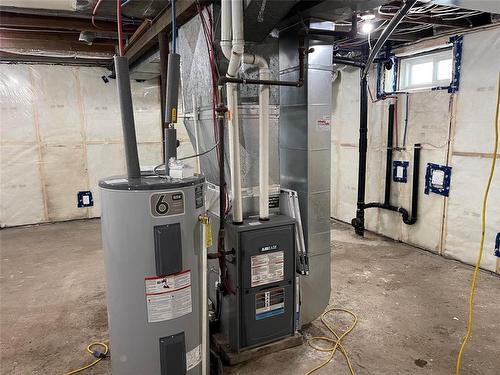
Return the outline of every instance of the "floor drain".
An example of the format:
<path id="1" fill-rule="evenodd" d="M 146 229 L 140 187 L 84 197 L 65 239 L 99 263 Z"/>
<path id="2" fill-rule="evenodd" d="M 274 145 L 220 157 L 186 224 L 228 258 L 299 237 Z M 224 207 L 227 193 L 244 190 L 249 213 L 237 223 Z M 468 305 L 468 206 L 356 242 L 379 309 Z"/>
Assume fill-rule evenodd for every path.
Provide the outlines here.
<path id="1" fill-rule="evenodd" d="M 426 360 L 420 359 L 416 359 L 414 362 L 417 366 L 422 368 L 427 365 L 428 362 Z"/>

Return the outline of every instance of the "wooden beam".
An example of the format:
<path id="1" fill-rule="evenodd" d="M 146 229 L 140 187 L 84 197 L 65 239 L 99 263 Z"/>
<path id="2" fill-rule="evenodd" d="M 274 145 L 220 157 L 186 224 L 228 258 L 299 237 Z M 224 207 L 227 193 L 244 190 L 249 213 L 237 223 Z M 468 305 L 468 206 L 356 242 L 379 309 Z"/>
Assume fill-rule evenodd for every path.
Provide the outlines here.
<path id="1" fill-rule="evenodd" d="M 56 57 L 41 56 L 33 55 L 27 55 L 17 54 L 0 51 L 0 61 L 6 62 L 21 63 L 30 63 L 53 64 L 58 64 L 80 66 L 94 66 L 105 67 L 111 69 L 113 59 L 76 58 Z"/>
<path id="2" fill-rule="evenodd" d="M 169 7 L 148 29 L 144 31 L 142 35 L 130 44 L 126 49 L 125 55 L 128 57 L 130 63 L 132 63 L 140 57 L 144 53 L 150 49 L 153 45 L 158 43 L 157 37 L 159 33 L 170 28 L 172 15 Z M 193 17 L 196 13 L 196 0 L 176 0 L 176 9 L 177 25 L 180 26 Z"/>
<path id="3" fill-rule="evenodd" d="M 33 36 L 21 39 L 13 38 L 8 35 L 6 36 L 4 30 L 0 34 L 0 48 L 4 49 L 21 50 L 49 51 L 65 53 L 63 52 L 81 52 L 91 54 L 97 54 L 113 56 L 115 52 L 115 47 L 110 45 L 89 45 L 76 41 L 69 40 L 60 36 L 58 38 L 48 39 L 40 38 Z"/>
<path id="4" fill-rule="evenodd" d="M 66 17 L 38 16 L 32 15 L 19 14 L 1 11 L 0 14 L 0 23 L 2 27 L 33 29 L 67 30 L 82 31 L 92 31 L 97 32 L 108 31 L 115 32 L 117 29 L 116 23 L 105 21 L 97 21 L 99 29 L 93 26 L 90 19 L 86 19 Z M 128 35 L 134 33 L 136 27 L 124 26 L 124 33 Z"/>
<path id="5" fill-rule="evenodd" d="M 79 32 L 42 32 L 44 31 L 37 32 L 13 30 L 0 30 L 0 41 L 12 40 L 25 41 L 27 40 L 32 41 L 46 41 L 48 40 L 53 41 L 70 42 L 79 43 L 84 46 L 88 44 L 79 41 Z M 100 45 L 116 46 L 117 41 L 113 39 L 102 38 L 96 37 L 96 39 L 91 46 Z"/>

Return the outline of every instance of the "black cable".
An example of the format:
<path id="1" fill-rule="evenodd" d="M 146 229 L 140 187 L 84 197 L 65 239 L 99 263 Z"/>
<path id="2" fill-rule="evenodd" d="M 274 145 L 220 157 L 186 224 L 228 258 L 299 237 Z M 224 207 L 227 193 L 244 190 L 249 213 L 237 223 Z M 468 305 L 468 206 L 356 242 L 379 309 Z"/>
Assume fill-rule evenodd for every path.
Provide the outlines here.
<path id="1" fill-rule="evenodd" d="M 189 159 L 202 156 L 212 151 L 218 146 L 220 142 L 217 142 L 215 145 L 208 150 L 201 153 L 185 157 L 177 159 L 178 160 L 180 161 Z"/>

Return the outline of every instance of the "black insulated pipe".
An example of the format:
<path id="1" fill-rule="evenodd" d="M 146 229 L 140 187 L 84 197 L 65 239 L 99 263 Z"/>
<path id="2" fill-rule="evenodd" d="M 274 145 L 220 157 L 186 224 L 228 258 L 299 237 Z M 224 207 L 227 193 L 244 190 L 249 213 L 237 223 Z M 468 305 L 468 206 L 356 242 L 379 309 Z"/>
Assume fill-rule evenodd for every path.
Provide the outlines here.
<path id="1" fill-rule="evenodd" d="M 128 59 L 125 57 L 119 56 L 115 56 L 114 59 L 115 70 L 122 124 L 127 173 L 128 179 L 138 179 L 141 177 L 137 146 L 132 99 L 130 81 Z"/>
<path id="2" fill-rule="evenodd" d="M 180 78 L 180 54 L 172 53 L 168 55 L 167 78 L 166 93 L 165 124 L 177 123 L 177 116 L 178 98 Z"/>
<path id="3" fill-rule="evenodd" d="M 165 174 L 169 176 L 169 160 L 172 158 L 177 158 L 177 141 L 176 130 L 172 125 L 177 122 L 177 116 L 178 98 L 180 78 L 180 54 L 172 53 L 168 55 L 167 75 L 166 86 L 165 113 L 164 136 L 164 154 Z"/>
<path id="4" fill-rule="evenodd" d="M 163 126 L 166 122 L 165 116 L 166 112 L 166 96 L 167 76 L 167 72 L 169 48 L 168 43 L 167 33 L 164 31 L 158 35 L 158 39 L 160 55 L 160 81 L 161 85 L 160 89 L 161 107 L 161 118 Z"/>

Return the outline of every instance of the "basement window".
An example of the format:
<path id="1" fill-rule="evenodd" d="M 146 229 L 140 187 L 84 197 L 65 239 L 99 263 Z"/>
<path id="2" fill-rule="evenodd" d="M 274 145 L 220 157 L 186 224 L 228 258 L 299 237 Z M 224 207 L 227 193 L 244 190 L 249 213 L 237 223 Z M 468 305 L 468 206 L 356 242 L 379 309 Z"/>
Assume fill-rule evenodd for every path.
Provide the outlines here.
<path id="1" fill-rule="evenodd" d="M 452 65 L 453 57 L 451 48 L 443 51 L 428 53 L 415 57 L 401 58 L 399 64 L 400 64 L 399 85 L 399 90 L 407 90 L 425 88 L 430 88 L 442 86 L 450 86 L 452 78 Z"/>
<path id="2" fill-rule="evenodd" d="M 410 54 L 402 54 L 393 56 L 390 63 L 383 63 L 379 64 L 379 70 L 377 92 L 379 98 L 392 94 L 426 89 L 431 90 L 447 89 L 449 93 L 458 90 L 461 57 L 462 41 L 462 37 L 456 37 L 451 39 L 449 44 L 434 48 L 431 50 L 425 50 L 414 52 Z"/>

